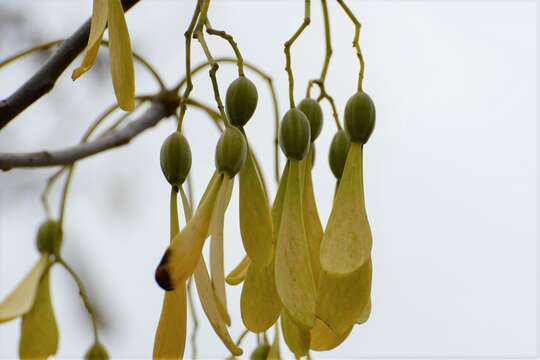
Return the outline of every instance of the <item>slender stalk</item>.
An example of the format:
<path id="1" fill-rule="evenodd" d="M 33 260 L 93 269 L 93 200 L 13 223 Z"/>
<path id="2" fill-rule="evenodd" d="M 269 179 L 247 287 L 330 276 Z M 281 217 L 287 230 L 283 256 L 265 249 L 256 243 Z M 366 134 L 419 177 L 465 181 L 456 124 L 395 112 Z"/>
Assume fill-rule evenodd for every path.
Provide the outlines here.
<path id="1" fill-rule="evenodd" d="M 193 294 L 193 285 L 192 287 L 193 279 L 191 276 L 187 286 L 188 300 L 190 313 L 193 323 L 193 327 L 190 339 L 191 343 L 192 351 L 192 358 L 195 359 L 197 358 L 197 337 L 199 326 L 199 322 L 195 305 Z"/>
<path id="2" fill-rule="evenodd" d="M 206 26 L 206 30 L 208 34 L 218 36 L 228 41 L 234 52 L 237 60 L 238 73 L 239 77 L 244 77 L 244 61 L 238 46 L 233 37 L 229 34 L 224 31 L 218 30 L 212 28 L 207 18 Z"/>
<path id="3" fill-rule="evenodd" d="M 88 313 L 91 319 L 93 330 L 94 341 L 97 343 L 99 341 L 96 316 L 92 306 L 89 300 L 87 293 L 81 280 L 73 269 L 65 262 L 63 258 L 59 257 L 56 260 L 60 265 L 66 269 L 71 276 L 75 282 L 79 290 L 79 294 Z"/>
<path id="4" fill-rule="evenodd" d="M 296 40 L 310 23 L 310 0 L 305 0 L 304 19 L 301 25 L 289 40 L 285 42 L 284 46 L 284 50 L 286 58 L 286 65 L 285 69 L 287 73 L 288 77 L 289 85 L 289 96 L 290 108 L 295 108 L 294 93 L 294 79 L 291 64 L 291 55 L 290 53 L 291 47 Z"/>
<path id="5" fill-rule="evenodd" d="M 349 18 L 353 23 L 355 27 L 355 32 L 353 42 L 353 46 L 356 50 L 360 65 L 359 77 L 358 82 L 358 91 L 362 92 L 363 88 L 363 84 L 364 72 L 365 65 L 364 60 L 359 44 L 359 40 L 361 27 L 361 23 L 357 19 L 352 11 L 346 5 L 343 0 L 337 0 L 338 3 Z"/>
<path id="6" fill-rule="evenodd" d="M 41 44 L 19 52 L 7 58 L 0 62 L 0 68 L 4 67 L 11 63 L 35 52 L 47 50 L 54 46 L 58 45 L 64 41 L 64 39 L 60 39 Z"/>
<path id="7" fill-rule="evenodd" d="M 187 85 L 182 97 L 183 100 L 180 103 L 180 111 L 178 119 L 177 131 L 181 131 L 183 121 L 187 107 L 187 100 L 193 88 L 193 85 L 191 77 L 191 45 L 194 28 L 200 13 L 200 6 L 198 1 L 195 9 L 190 23 L 187 30 L 184 34 L 185 40 L 185 50 L 186 52 L 185 57 L 186 77 Z"/>
<path id="8" fill-rule="evenodd" d="M 219 87 L 216 74 L 219 68 L 218 64 L 213 57 L 207 44 L 205 40 L 203 31 L 203 27 L 207 19 L 207 15 L 210 3 L 210 0 L 205 0 L 201 8 L 201 11 L 195 35 L 201 46 L 205 54 L 210 65 L 210 69 L 209 73 L 211 80 L 213 88 L 214 95 L 217 106 L 222 118 L 226 126 L 230 126 L 230 123 L 224 109 L 223 103 L 220 96 Z"/>

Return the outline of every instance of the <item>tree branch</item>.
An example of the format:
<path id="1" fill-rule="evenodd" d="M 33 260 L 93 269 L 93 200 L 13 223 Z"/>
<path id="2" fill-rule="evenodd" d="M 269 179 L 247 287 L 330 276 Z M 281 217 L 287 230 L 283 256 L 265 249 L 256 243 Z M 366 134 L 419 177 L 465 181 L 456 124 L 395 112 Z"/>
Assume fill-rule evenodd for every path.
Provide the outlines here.
<path id="1" fill-rule="evenodd" d="M 111 131 L 110 133 L 91 142 L 81 144 L 56 151 L 45 151 L 29 153 L 0 153 L 0 169 L 5 171 L 15 168 L 25 168 L 42 167 L 73 164 L 76 161 L 93 155 L 128 143 L 134 138 L 147 129 L 153 127 L 161 120 L 171 114 L 171 108 L 164 103 L 160 102 L 154 102 L 141 116 L 124 127 L 120 129 Z"/>
<path id="2" fill-rule="evenodd" d="M 4 127 L 19 114 L 40 98 L 51 90 L 54 86 L 56 81 L 64 71 L 83 50 L 87 44 L 90 28 L 90 20 L 88 20 L 77 30 L 59 46 L 55 54 L 50 57 L 37 72 L 10 96 L 3 100 L 0 100 L 0 130 Z M 127 11 L 141 0 L 123 0 L 122 3 L 125 11 Z"/>

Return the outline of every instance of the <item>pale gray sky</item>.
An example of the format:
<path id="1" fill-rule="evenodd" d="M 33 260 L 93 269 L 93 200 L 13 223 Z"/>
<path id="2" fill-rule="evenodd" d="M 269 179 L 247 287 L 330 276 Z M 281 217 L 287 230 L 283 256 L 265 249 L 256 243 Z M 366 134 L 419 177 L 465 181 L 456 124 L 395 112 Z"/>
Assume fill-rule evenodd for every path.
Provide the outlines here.
<path id="1" fill-rule="evenodd" d="M 350 1 L 350 5 L 363 24 L 362 46 L 366 60 L 365 88 L 377 106 L 377 126 L 365 152 L 365 181 L 367 207 L 374 234 L 373 313 L 368 323 L 355 329 L 347 341 L 334 352 L 313 354 L 317 358 L 476 356 L 534 356 L 536 349 L 536 194 L 537 4 L 533 1 Z M 153 281 L 153 272 L 167 243 L 169 189 L 159 169 L 159 148 L 164 138 L 174 129 L 172 121 L 164 122 L 126 147 L 82 162 L 76 173 L 66 219 L 64 254 L 85 276 L 92 296 L 106 313 L 103 341 L 113 358 L 149 358 L 163 293 Z M 76 83 L 69 80 L 70 67 L 51 96 L 38 102 L 0 133 L 0 151 L 29 151 L 75 144 L 90 121 L 113 100 L 110 79 L 95 81 L 91 72 Z M 287 106 L 287 86 L 282 45 L 302 20 L 303 1 L 249 1 L 216 1 L 210 12 L 213 26 L 233 33 L 246 59 L 274 75 L 282 112 Z M 0 174 L 0 298 L 9 293 L 37 259 L 34 244 L 35 230 L 44 217 L 38 199 L 49 170 L 16 170 Z M 128 20 L 134 49 L 148 58 L 172 85 L 184 72 L 183 32 L 192 14 L 192 1 L 145 0 L 129 13 Z M 61 332 L 59 358 L 80 358 L 91 342 L 90 326 L 71 280 L 58 268 L 52 278 L 54 300 Z M 22 10 L 44 40 L 68 36 L 91 12 L 91 1 L 32 1 L 2 0 L 2 4 Z M 330 2 L 334 55 L 330 67 L 327 88 L 336 99 L 340 115 L 356 84 L 357 61 L 351 46 L 353 28 L 334 2 Z M 312 23 L 292 50 L 297 100 L 304 95 L 306 80 L 319 76 L 324 46 L 320 5 L 314 0 Z M 196 111 L 189 111 L 184 125 L 194 153 L 193 172 L 196 196 L 200 196 L 214 168 L 213 151 L 218 135 L 210 121 Z M 266 84 L 251 74 L 259 89 L 259 106 L 247 129 L 273 194 L 272 109 Z M 319 141 L 313 180 L 323 223 L 329 214 L 334 183 L 325 155 L 335 129 L 329 108 L 324 104 L 325 122 Z M 226 223 L 226 268 L 231 269 L 243 255 L 238 227 L 238 202 L 236 188 Z M 37 63 L 28 61 L 0 70 L 0 99 L 7 95 L 31 74 Z M 225 357 L 226 350 L 201 314 L 198 355 L 207 358 Z M 17 353 L 18 321 L 0 325 L 0 358 L 13 358 Z M 239 311 L 239 286 L 228 289 L 233 338 L 243 331 Z M 206 73 L 196 76 L 194 96 L 212 104 L 211 87 Z M 235 76 L 234 67 L 225 65 L 218 72 L 222 93 Z M 153 82 L 139 67 L 137 88 L 142 94 L 156 89 Z M 215 55 L 232 55 L 226 43 L 212 38 L 209 43 Z M 0 53 L 0 59 L 30 44 L 15 44 Z M 194 64 L 204 59 L 198 45 L 194 42 Z"/>

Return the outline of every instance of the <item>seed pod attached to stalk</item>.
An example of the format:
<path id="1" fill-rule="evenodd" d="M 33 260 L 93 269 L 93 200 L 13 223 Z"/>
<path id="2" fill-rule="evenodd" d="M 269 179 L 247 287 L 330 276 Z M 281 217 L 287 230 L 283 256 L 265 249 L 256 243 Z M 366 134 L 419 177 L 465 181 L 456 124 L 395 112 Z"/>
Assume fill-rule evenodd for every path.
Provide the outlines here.
<path id="1" fill-rule="evenodd" d="M 163 174 L 169 183 L 173 186 L 180 187 L 188 176 L 192 162 L 192 157 L 190 147 L 188 142 L 184 135 L 179 132 L 174 132 L 166 138 L 161 148 L 160 155 L 160 163 Z"/>
<path id="2" fill-rule="evenodd" d="M 50 219 L 40 225 L 37 236 L 36 243 L 39 252 L 43 254 L 50 254 L 59 255 L 62 243 L 62 231 L 61 227 L 60 222 Z"/>
<path id="3" fill-rule="evenodd" d="M 308 119 L 310 124 L 311 138 L 311 142 L 314 142 L 321 132 L 322 128 L 323 120 L 323 113 L 321 108 L 319 104 L 316 100 L 309 98 L 305 98 L 299 103 L 298 108 L 300 110 L 305 114 Z"/>
<path id="4" fill-rule="evenodd" d="M 374 129 L 376 118 L 376 112 L 374 104 L 371 98 L 365 92 L 358 92 L 349 99 L 346 105 L 344 118 L 345 120 L 345 128 L 352 142 L 358 142 L 364 144 L 368 141 Z"/>
<path id="5" fill-rule="evenodd" d="M 350 140 L 347 134 L 344 130 L 338 130 L 334 136 L 331 143 L 329 151 L 329 163 L 331 170 L 335 177 L 339 180 L 342 175 L 350 145 Z"/>
<path id="6" fill-rule="evenodd" d="M 284 115 L 280 129 L 280 145 L 282 150 L 287 157 L 299 161 L 305 158 L 309 150 L 311 135 L 310 123 L 306 115 L 301 111 L 297 109 L 291 109 Z"/>
<path id="7" fill-rule="evenodd" d="M 241 169 L 246 161 L 247 153 L 247 144 L 242 132 L 235 127 L 228 126 L 220 137 L 216 147 L 215 157 L 216 167 L 218 171 L 226 173 L 231 178 L 235 176 Z"/>
<path id="8" fill-rule="evenodd" d="M 256 108 L 258 100 L 258 95 L 257 90 L 252 81 L 243 76 L 241 76 L 231 83 L 228 88 L 226 95 L 226 110 L 232 125 L 243 127 L 249 120 L 252 116 Z"/>

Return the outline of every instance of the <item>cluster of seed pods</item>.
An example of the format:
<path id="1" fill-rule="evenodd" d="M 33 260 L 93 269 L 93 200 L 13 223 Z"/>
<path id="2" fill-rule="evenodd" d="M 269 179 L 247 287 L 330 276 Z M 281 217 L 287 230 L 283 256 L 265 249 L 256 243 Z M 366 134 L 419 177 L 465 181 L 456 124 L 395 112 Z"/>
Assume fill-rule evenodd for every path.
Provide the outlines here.
<path id="1" fill-rule="evenodd" d="M 188 142 L 180 132 L 175 132 L 166 139 L 161 150 L 161 166 L 166 179 L 172 186 L 171 207 L 176 207 L 176 192 L 180 191 L 188 220 L 183 230 L 171 227 L 171 242 L 156 270 L 156 281 L 166 292 L 153 355 L 166 355 L 167 341 L 183 348 L 185 341 L 185 321 L 172 324 L 171 313 L 186 312 L 186 282 L 193 275 L 204 311 L 217 334 L 233 355 L 239 355 L 242 351 L 232 340 L 227 330 L 230 320 L 227 309 L 225 284 L 242 286 L 240 305 L 243 324 L 251 332 L 262 333 L 280 321 L 284 339 L 290 350 L 298 357 L 305 356 L 309 350 L 324 351 L 335 348 L 345 340 L 355 324 L 361 324 L 368 319 L 371 309 L 370 299 L 372 270 L 371 259 L 372 238 L 364 203 L 363 184 L 363 147 L 372 133 L 375 123 L 375 107 L 369 96 L 361 90 L 350 98 L 345 107 L 345 130 L 339 130 L 334 136 L 328 154 L 329 166 L 337 181 L 332 210 L 324 229 L 318 213 L 311 172 L 315 157 L 315 143 L 323 126 L 323 113 L 318 101 L 307 97 L 283 116 L 279 132 L 279 144 L 287 159 L 274 200 L 270 202 L 260 169 L 243 128 L 254 113 L 258 100 L 257 89 L 246 76 L 241 76 L 228 87 L 225 105 L 230 120 L 217 144 L 215 156 L 216 169 L 196 210 L 191 217 L 188 200 L 181 187 L 191 168 L 191 154 Z M 224 271 L 224 240 L 223 235 L 224 215 L 230 200 L 235 177 L 239 177 L 239 223 L 246 256 L 225 278 Z M 206 239 L 210 239 L 210 272 L 201 254 Z M 179 344 L 178 334 L 183 334 L 184 340 Z M 273 349 L 266 345 L 265 354 Z"/>

